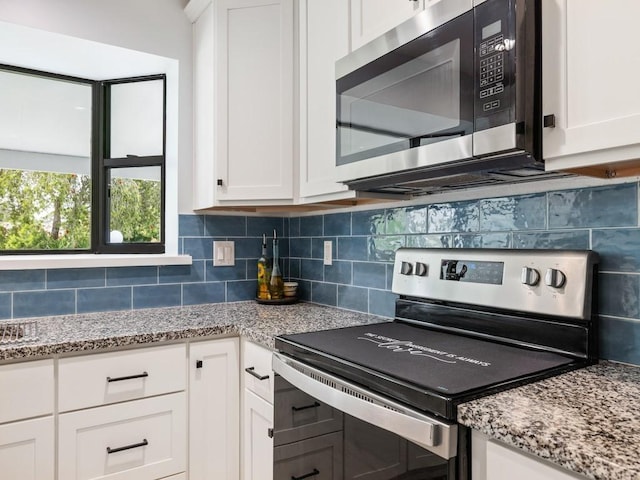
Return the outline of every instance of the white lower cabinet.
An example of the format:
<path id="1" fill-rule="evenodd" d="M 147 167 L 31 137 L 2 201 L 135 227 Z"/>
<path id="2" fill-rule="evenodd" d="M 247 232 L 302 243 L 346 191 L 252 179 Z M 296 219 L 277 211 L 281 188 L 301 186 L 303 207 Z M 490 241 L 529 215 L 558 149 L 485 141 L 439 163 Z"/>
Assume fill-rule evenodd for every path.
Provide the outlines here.
<path id="1" fill-rule="evenodd" d="M 192 343 L 190 346 L 189 365 L 189 407 L 190 411 L 189 424 L 189 479 L 194 480 L 205 480 L 209 479 L 224 480 L 235 480 L 239 478 L 239 347 L 239 338 L 230 338 Z"/>
<path id="2" fill-rule="evenodd" d="M 587 477 L 571 472 L 551 463 L 496 441 L 490 439 L 485 435 L 476 431 L 472 431 L 472 479 L 477 480 L 512 480 L 516 478 L 520 480 L 586 480 Z"/>
<path id="3" fill-rule="evenodd" d="M 271 480 L 273 476 L 273 440 L 269 433 L 273 426 L 273 405 L 267 402 L 245 388 L 243 407 L 243 480 Z"/>
<path id="4" fill-rule="evenodd" d="M 240 387 L 240 341 L 237 337 L 176 344 L 4 365 L 0 366 L 0 480 L 161 480 L 238 480 L 240 476 L 241 392 L 244 392 L 245 426 L 251 433 L 244 438 L 249 458 L 244 478 L 267 480 L 272 476 L 272 442 L 267 433 L 273 422 L 273 385 L 269 350 L 254 344 L 246 351 L 246 360 L 254 366 L 253 384 L 248 380 Z M 247 387 L 257 390 L 248 398 Z M 269 381 L 257 379 L 266 375 Z M 55 365 L 58 371 L 56 386 Z M 56 397 L 58 409 L 54 411 Z"/>
<path id="5" fill-rule="evenodd" d="M 186 471 L 186 404 L 185 393 L 177 393 L 63 414 L 59 418 L 59 478 L 67 480 L 100 479 L 137 480 L 156 479 Z"/>
<path id="6" fill-rule="evenodd" d="M 4 480 L 52 480 L 54 476 L 54 421 L 53 416 L 42 418 L 15 422 L 8 424 L 0 425 L 0 477 Z"/>
<path id="7" fill-rule="evenodd" d="M 241 474 L 243 480 L 271 480 L 273 476 L 273 442 L 272 433 L 274 417 L 273 405 L 274 391 L 274 373 L 272 369 L 272 351 L 266 348 L 243 339 L 242 344 L 242 446 L 242 464 Z"/>
<path id="8" fill-rule="evenodd" d="M 52 359 L 35 361 L 0 366 L 0 423 L 7 422 L 52 414 L 54 409 L 54 363 Z"/>
<path id="9" fill-rule="evenodd" d="M 0 366 L 0 479 L 5 480 L 52 480 L 55 476 L 55 454 L 54 411 L 54 360 L 48 359 Z"/>

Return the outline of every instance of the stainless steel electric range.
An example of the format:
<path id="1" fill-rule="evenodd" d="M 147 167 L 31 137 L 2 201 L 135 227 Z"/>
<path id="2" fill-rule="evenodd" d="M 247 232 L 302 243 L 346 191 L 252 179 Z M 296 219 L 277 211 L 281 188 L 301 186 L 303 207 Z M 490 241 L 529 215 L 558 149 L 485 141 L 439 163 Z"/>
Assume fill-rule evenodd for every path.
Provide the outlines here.
<path id="1" fill-rule="evenodd" d="M 277 337 L 273 363 L 276 379 L 274 438 L 274 480 L 330 479 L 465 480 L 470 478 L 470 437 L 468 429 L 456 423 L 456 405 L 496 392 L 587 365 L 597 360 L 597 329 L 593 304 L 597 261 L 597 255 L 591 251 L 450 249 L 404 249 L 396 251 L 392 291 L 399 295 L 392 322 Z"/>

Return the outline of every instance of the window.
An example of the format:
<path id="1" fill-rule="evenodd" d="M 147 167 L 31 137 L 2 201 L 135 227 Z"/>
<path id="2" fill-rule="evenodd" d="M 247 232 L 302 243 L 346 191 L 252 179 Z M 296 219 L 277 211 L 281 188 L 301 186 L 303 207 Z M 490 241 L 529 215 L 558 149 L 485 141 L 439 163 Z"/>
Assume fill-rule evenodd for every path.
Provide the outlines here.
<path id="1" fill-rule="evenodd" d="M 162 75 L 103 81 L 95 81 L 0 65 L 0 252 L 5 254 L 18 253 L 164 253 L 165 208 L 166 78 Z"/>

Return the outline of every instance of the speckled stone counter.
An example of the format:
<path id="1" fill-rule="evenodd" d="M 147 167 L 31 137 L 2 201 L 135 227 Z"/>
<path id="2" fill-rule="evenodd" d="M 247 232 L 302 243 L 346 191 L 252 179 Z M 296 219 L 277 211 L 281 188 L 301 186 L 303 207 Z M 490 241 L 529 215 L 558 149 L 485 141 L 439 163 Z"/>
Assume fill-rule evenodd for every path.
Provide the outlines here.
<path id="1" fill-rule="evenodd" d="M 463 424 L 480 431 L 495 439 L 502 441 L 592 479 L 625 480 L 640 479 L 640 368 L 608 362 L 603 362 L 598 365 L 579 370 L 494 395 L 458 406 L 458 420 Z"/>
<path id="2" fill-rule="evenodd" d="M 242 335 L 269 348 L 274 346 L 273 336 L 280 334 L 296 333 L 386 321 L 381 317 L 305 303 L 290 305 L 260 305 L 254 302 L 199 305 L 195 306 L 111 312 L 38 318 L 38 341 L 0 346 L 0 360 L 26 360 L 31 358 L 73 352 L 99 350 L 125 346 L 217 335 Z"/>

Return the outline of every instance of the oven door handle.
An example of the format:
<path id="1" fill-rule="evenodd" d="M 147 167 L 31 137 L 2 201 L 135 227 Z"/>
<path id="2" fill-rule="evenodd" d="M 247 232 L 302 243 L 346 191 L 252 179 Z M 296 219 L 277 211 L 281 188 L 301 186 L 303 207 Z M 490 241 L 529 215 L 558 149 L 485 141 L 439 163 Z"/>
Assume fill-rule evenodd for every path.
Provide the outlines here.
<path id="1" fill-rule="evenodd" d="M 443 458 L 448 459 L 456 456 L 457 446 L 457 425 L 446 423 L 408 408 L 344 380 L 278 353 L 274 353 L 272 366 L 274 371 L 294 386 L 318 400 L 354 417 L 394 433 L 417 444 Z"/>

